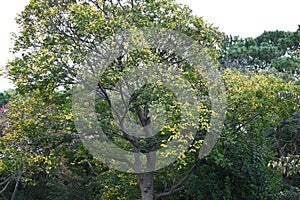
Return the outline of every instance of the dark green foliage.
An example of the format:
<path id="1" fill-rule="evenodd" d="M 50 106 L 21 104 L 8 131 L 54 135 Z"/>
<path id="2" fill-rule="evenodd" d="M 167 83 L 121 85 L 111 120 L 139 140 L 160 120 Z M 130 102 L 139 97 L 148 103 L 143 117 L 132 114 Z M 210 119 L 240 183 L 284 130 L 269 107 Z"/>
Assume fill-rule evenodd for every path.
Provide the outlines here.
<path id="1" fill-rule="evenodd" d="M 270 134 L 275 137 L 276 143 L 274 143 L 274 147 L 277 151 L 279 157 L 284 156 L 288 154 L 300 154 L 300 112 L 298 109 L 294 114 L 287 119 L 283 119 L 279 125 L 274 129 L 270 130 Z"/>
<path id="2" fill-rule="evenodd" d="M 299 59 L 300 59 L 299 49 L 300 43 L 300 25 L 298 30 L 294 32 L 274 31 L 265 31 L 263 34 L 256 38 L 247 38 L 243 39 L 236 36 L 227 36 L 222 45 L 221 55 L 219 60 L 223 68 L 235 69 L 239 69 L 240 71 L 253 70 L 257 70 L 265 69 L 274 68 L 282 72 L 292 72 L 295 76 L 295 74 L 299 75 L 300 63 Z"/>
<path id="3" fill-rule="evenodd" d="M 296 200 L 300 199 L 300 189 L 296 187 L 292 187 L 288 189 L 287 189 L 276 194 L 271 197 L 271 199 L 276 200 Z"/>
<path id="4" fill-rule="evenodd" d="M 0 94 L 0 107 L 2 107 L 8 103 L 11 95 L 10 96 L 10 92 L 6 91 L 2 92 Z"/>
<path id="5" fill-rule="evenodd" d="M 255 141 L 251 141 L 252 144 L 249 144 L 244 136 L 240 135 L 231 140 L 227 139 L 231 135 L 227 135 L 222 137 L 217 147 L 210 156 L 200 162 L 196 170 L 189 179 L 187 193 L 191 195 L 195 199 L 201 200 L 202 199 L 212 199 L 217 200 L 221 199 L 228 200 L 232 199 L 236 200 L 249 199 L 262 199 L 267 198 L 272 194 L 282 188 L 280 174 L 267 166 L 268 158 L 265 152 L 255 148 L 254 145 Z"/>

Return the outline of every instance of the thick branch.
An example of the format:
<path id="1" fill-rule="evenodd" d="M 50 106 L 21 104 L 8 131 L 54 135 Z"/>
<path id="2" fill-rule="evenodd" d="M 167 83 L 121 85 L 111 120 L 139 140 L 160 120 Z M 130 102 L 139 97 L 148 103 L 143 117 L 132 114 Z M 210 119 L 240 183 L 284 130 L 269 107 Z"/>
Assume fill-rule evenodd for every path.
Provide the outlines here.
<path id="1" fill-rule="evenodd" d="M 107 101 L 110 107 L 111 107 L 111 103 L 108 95 L 105 90 L 105 89 L 101 83 L 99 81 L 98 86 L 100 90 L 99 93 L 97 90 L 97 94 L 103 98 Z"/>

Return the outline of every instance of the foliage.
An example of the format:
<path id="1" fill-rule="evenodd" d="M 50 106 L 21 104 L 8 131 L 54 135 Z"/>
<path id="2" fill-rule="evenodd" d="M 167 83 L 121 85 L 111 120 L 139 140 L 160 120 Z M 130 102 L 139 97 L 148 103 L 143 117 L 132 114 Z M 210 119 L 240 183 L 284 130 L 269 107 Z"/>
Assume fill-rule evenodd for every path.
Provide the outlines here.
<path id="1" fill-rule="evenodd" d="M 21 32 L 15 39 L 14 52 L 23 55 L 8 64 L 8 74 L 17 86 L 17 90 L 22 94 L 28 94 L 35 91 L 40 93 L 25 101 L 22 105 L 32 104 L 31 106 L 18 108 L 18 113 L 23 113 L 28 109 L 27 113 L 33 115 L 33 107 L 39 110 L 34 113 L 39 115 L 40 120 L 34 121 L 32 117 L 29 121 L 21 115 L 10 117 L 16 122 L 8 132 L 8 135 L 14 135 L 16 146 L 23 146 L 22 142 L 26 137 L 38 141 L 38 148 L 43 149 L 43 154 L 23 152 L 28 148 L 32 149 L 32 145 L 25 145 L 20 153 L 20 157 L 28 162 L 22 163 L 20 169 L 25 176 L 29 174 L 33 175 L 39 172 L 49 174 L 59 166 L 60 160 L 57 155 L 66 153 L 61 147 L 57 153 L 56 145 L 49 146 L 47 140 L 58 134 L 69 135 L 73 126 L 63 118 L 71 113 L 67 103 L 61 102 L 56 109 L 49 98 L 54 100 L 58 97 L 62 101 L 68 101 L 67 97 L 54 95 L 55 90 L 63 88 L 67 93 L 72 91 L 72 85 L 76 83 L 76 76 L 80 65 L 85 59 L 88 52 L 95 50 L 95 46 L 114 34 L 124 30 L 134 30 L 138 28 L 149 27 L 165 28 L 178 31 L 199 42 L 206 51 L 212 58 L 216 59 L 218 55 L 216 50 L 223 35 L 214 27 L 205 23 L 201 17 L 193 16 L 190 8 L 177 4 L 171 0 L 162 0 L 150 1 L 146 0 L 104 1 L 95 1 L 91 0 L 81 1 L 68 0 L 64 1 L 46 1 L 32 0 L 18 18 L 17 21 L 21 28 Z M 125 131 L 116 128 L 116 124 L 112 123 L 112 115 L 108 111 L 110 99 L 104 98 L 111 87 L 124 72 L 138 66 L 143 62 L 166 63 L 172 64 L 182 70 L 188 80 L 191 84 L 203 86 L 200 82 L 199 75 L 193 74 L 193 70 L 177 57 L 170 52 L 165 52 L 159 49 L 140 49 L 116 59 L 100 79 L 99 83 L 98 94 L 102 94 L 97 101 L 98 111 L 106 111 L 100 113 L 99 121 L 104 126 L 107 133 L 116 143 L 122 147 L 136 151 L 149 151 L 149 144 L 154 144 L 154 148 L 163 147 L 162 141 L 137 140 L 133 142 Z M 161 101 L 158 97 L 162 94 L 168 94 L 167 90 L 157 84 L 142 91 L 136 91 L 138 97 L 132 102 L 132 108 L 129 113 L 139 117 L 142 123 L 141 112 L 148 106 L 144 102 L 148 97 L 153 95 L 150 103 L 155 103 Z M 153 196 L 150 181 L 154 179 L 152 173 L 149 180 L 143 181 L 149 174 L 138 174 L 138 182 L 142 193 L 148 193 Z M 172 137 L 176 131 L 176 116 L 171 116 L 172 112 L 179 112 L 177 108 L 170 111 L 170 125 L 165 127 L 165 142 Z M 18 142 L 15 138 L 19 134 L 13 132 L 25 132 Z M 175 106 L 171 98 L 169 102 L 163 102 L 165 106 Z M 207 129 L 207 122 L 203 120 L 203 134 Z M 38 171 L 28 170 L 32 166 L 39 167 Z M 54 137 L 52 141 L 56 144 L 61 138 Z M 155 89 L 161 92 L 150 94 Z M 150 183 L 149 193 L 145 188 Z M 117 188 L 109 187 L 113 193 Z M 71 144 L 68 140 L 61 145 Z M 51 107 L 51 112 L 46 110 L 47 106 Z M 208 108 L 203 107 L 203 111 L 208 112 Z M 49 123 L 56 126 L 54 130 Z M 53 110 L 58 113 L 52 116 Z M 50 136 L 44 137 L 47 132 Z M 199 148 L 200 141 L 196 146 Z M 4 141 L 10 138 L 3 138 Z M 138 146 L 131 145 L 138 143 Z"/>
<path id="2" fill-rule="evenodd" d="M 238 69 L 242 71 L 253 70 L 269 69 L 272 68 L 276 69 L 281 72 L 288 72 L 293 75 L 297 77 L 299 76 L 300 56 L 299 51 L 300 31 L 299 27 L 298 30 L 294 32 L 274 31 L 266 31 L 257 38 L 247 38 L 243 39 L 236 36 L 228 36 L 223 42 L 221 51 L 220 62 L 223 68 Z"/>
<path id="3" fill-rule="evenodd" d="M 228 36 L 221 45 L 223 34 L 216 28 L 208 24 L 200 17 L 194 16 L 190 8 L 177 4 L 171 0 L 126 0 L 122 1 L 82 0 L 32 0 L 17 20 L 22 32 L 15 36 L 14 54 L 21 55 L 7 65 L 9 76 L 17 87 L 8 107 L 0 111 L 0 122 L 8 125 L 1 125 L 0 150 L 0 187 L 7 190 L 3 193 L 4 198 L 32 199 L 137 199 L 149 192 L 149 199 L 181 199 L 185 197 L 195 199 L 285 199 L 297 197 L 300 191 L 283 185 L 284 181 L 292 186 L 299 181 L 296 176 L 289 177 L 289 184 L 276 165 L 273 169 L 270 165 L 289 154 L 299 154 L 298 144 L 299 86 L 275 76 L 272 69 L 285 73 L 297 74 L 299 69 L 299 29 L 295 32 L 264 32 L 260 37 L 243 39 Z M 165 28 L 178 31 L 197 41 L 216 62 L 219 48 L 221 54 L 219 59 L 223 68 L 236 70 L 224 70 L 222 75 L 228 94 L 228 108 L 223 133 L 216 147 L 210 155 L 198 161 L 198 151 L 209 128 L 210 101 L 201 101 L 199 108 L 199 129 L 194 142 L 189 150 L 168 167 L 151 174 L 144 173 L 134 174 L 121 173 L 106 167 L 90 154 L 80 141 L 72 120 L 71 96 L 81 64 L 89 52 L 94 51 L 96 46 L 114 34 L 126 30 L 134 30 L 145 27 Z M 133 51 L 114 60 L 100 78 L 97 90 L 99 95 L 95 101 L 98 120 L 106 135 L 120 147 L 126 150 L 145 152 L 167 146 L 169 140 L 179 134 L 178 127 L 180 117 L 178 103 L 170 91 L 158 82 L 134 91 L 128 113 L 141 124 L 146 123 L 148 108 L 153 104 L 159 104 L 168 110 L 167 123 L 156 137 L 149 139 L 133 139 L 115 123 L 107 94 L 126 72 L 137 69 L 143 63 L 166 64 L 177 67 L 199 96 L 208 96 L 207 88 L 200 73 L 196 71 L 180 57 L 168 52 L 153 48 L 144 48 Z M 7 103 L 8 94 L 4 94 L 0 97 Z M 248 72 L 248 68 L 261 73 Z M 281 154 L 275 155 L 279 149 Z"/>
<path id="4" fill-rule="evenodd" d="M 29 199 L 62 199 L 67 199 L 80 198 L 87 195 L 89 190 L 87 185 L 93 174 L 107 169 L 97 161 L 93 159 L 79 141 L 77 136 L 75 135 L 74 126 L 70 119 L 71 107 L 69 95 L 64 92 L 54 92 L 47 95 L 47 99 L 40 95 L 40 91 L 35 91 L 24 96 L 16 94 L 11 101 L 8 110 L 9 125 L 4 130 L 3 135 L 0 139 L 1 157 L 0 173 L 2 178 L 16 174 L 20 174 L 18 198 Z M 13 179 L 8 182 L 16 182 L 17 180 Z M 4 195 L 10 195 L 9 190 Z M 8 184 L 9 188 L 13 187 Z"/>
<path id="5" fill-rule="evenodd" d="M 1 108 L 0 109 L 0 135 L 2 135 L 3 131 L 3 129 L 7 127 L 8 125 L 8 116 L 6 115 L 8 115 L 7 111 L 8 113 L 7 109 L 8 111 L 8 106 L 7 104 Z"/>
<path id="6" fill-rule="evenodd" d="M 159 27 L 177 30 L 189 36 L 196 41 L 201 41 L 202 46 L 211 48 L 217 46 L 220 42 L 222 35 L 215 27 L 205 23 L 203 19 L 192 15 L 192 11 L 187 7 L 181 6 L 175 3 L 171 0 L 155 1 L 79 1 L 72 1 L 70 0 L 61 2 L 53 1 L 42 1 L 34 0 L 28 5 L 17 20 L 21 28 L 21 34 L 15 38 L 15 42 L 14 52 L 22 54 L 22 57 L 14 60 L 8 66 L 10 77 L 21 91 L 25 91 L 29 89 L 38 87 L 44 90 L 61 86 L 66 87 L 72 83 L 79 63 L 84 60 L 87 51 L 93 50 L 93 46 L 102 42 L 113 34 L 123 30 L 128 30 L 136 28 L 151 27 Z M 212 52 L 215 57 L 218 55 Z"/>
<path id="7" fill-rule="evenodd" d="M 11 96 L 12 91 L 3 91 L 5 92 L 1 92 L 0 95 L 0 107 L 3 107 L 8 103 Z"/>
<path id="8" fill-rule="evenodd" d="M 283 119 L 287 119 L 296 110 L 297 104 L 296 100 L 286 96 L 279 99 L 278 94 L 283 91 L 294 91 L 299 93 L 298 88 L 291 83 L 286 84 L 284 80 L 277 78 L 273 75 L 266 75 L 254 73 L 243 74 L 237 71 L 225 70 L 223 76 L 228 92 L 228 111 L 226 121 L 226 127 L 216 147 L 210 155 L 201 161 L 188 182 L 188 187 L 187 192 L 195 199 L 264 199 L 275 193 L 283 188 L 280 173 L 268 166 L 268 163 L 274 160 L 275 153 L 272 149 L 271 140 L 268 132 L 270 128 L 277 124 Z"/>
<path id="9" fill-rule="evenodd" d="M 271 197 L 275 200 L 282 200 L 299 199 L 300 197 L 300 189 L 296 187 L 292 187 L 292 188 L 284 190 L 285 191 L 281 191 L 273 196 Z"/>

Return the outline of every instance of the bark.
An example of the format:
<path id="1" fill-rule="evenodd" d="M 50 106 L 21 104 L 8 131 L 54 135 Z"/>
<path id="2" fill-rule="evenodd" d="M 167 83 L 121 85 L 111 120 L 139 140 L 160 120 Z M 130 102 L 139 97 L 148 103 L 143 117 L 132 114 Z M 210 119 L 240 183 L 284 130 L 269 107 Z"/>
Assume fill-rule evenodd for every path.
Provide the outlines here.
<path id="1" fill-rule="evenodd" d="M 153 152 L 147 153 L 146 158 L 147 156 L 146 172 L 144 173 L 137 173 L 138 181 L 140 187 L 142 198 L 140 199 L 145 200 L 154 200 L 154 175 L 156 159 L 156 153 L 155 151 Z M 141 172 L 141 165 L 139 165 L 139 172 Z M 142 163 L 136 162 L 137 163 L 141 164 Z"/>
<path id="2" fill-rule="evenodd" d="M 137 174 L 138 178 L 139 185 L 141 190 L 142 200 L 153 200 L 154 198 L 153 183 L 154 185 L 154 172 L 149 172 L 145 173 Z"/>

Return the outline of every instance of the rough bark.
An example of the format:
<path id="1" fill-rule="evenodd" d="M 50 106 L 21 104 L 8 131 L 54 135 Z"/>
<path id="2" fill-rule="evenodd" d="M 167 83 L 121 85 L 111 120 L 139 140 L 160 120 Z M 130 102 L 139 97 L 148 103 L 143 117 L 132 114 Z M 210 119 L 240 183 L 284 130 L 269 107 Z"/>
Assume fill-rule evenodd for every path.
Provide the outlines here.
<path id="1" fill-rule="evenodd" d="M 142 200 L 153 200 L 154 198 L 153 183 L 154 185 L 154 172 L 149 172 L 145 173 L 137 174 L 138 178 L 139 185 L 141 190 Z"/>

